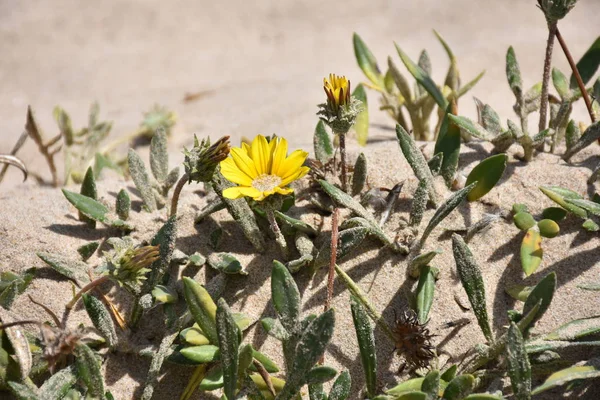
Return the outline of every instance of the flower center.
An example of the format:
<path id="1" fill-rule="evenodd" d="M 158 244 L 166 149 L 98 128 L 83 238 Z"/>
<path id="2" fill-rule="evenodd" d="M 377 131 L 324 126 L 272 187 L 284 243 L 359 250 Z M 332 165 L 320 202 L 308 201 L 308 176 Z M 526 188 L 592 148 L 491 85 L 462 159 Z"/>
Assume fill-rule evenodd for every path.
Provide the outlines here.
<path id="1" fill-rule="evenodd" d="M 252 183 L 252 187 L 253 187 L 259 191 L 262 192 L 270 191 L 277 187 L 282 181 L 281 177 L 274 175 L 263 174 L 255 178 Z"/>

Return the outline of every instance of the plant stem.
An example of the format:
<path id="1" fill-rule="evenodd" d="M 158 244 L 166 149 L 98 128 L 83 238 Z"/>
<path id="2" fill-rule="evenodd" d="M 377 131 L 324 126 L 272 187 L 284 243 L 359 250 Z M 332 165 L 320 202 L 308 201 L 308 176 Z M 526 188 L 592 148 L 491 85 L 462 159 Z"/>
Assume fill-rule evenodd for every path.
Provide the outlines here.
<path id="1" fill-rule="evenodd" d="M 19 138 L 15 145 L 11 151 L 10 155 L 15 156 L 20 149 L 24 144 L 25 143 L 27 138 L 28 138 L 28 134 L 25 130 Z M 0 181 L 1 183 L 3 179 L 9 166 L 9 164 L 8 163 L 3 166 L 1 171 L 0 172 Z"/>
<path id="2" fill-rule="evenodd" d="M 592 123 L 596 122 L 596 117 L 592 107 L 592 103 L 583 81 L 577 67 L 569 50 L 558 28 L 556 28 L 555 34 L 572 70 L 573 74 L 575 77 L 590 116 Z"/>
<path id="3" fill-rule="evenodd" d="M 339 233 L 339 208 L 335 207 L 332 217 L 331 249 L 329 270 L 328 273 L 327 290 L 327 294 L 326 301 L 324 307 L 324 311 L 330 310 L 331 305 L 331 301 L 333 296 L 333 292 L 335 273 L 335 267 L 337 259 L 337 248 Z"/>
<path id="4" fill-rule="evenodd" d="M 396 339 L 392 330 L 377 311 L 360 288 L 339 266 L 335 265 L 335 271 L 342 280 L 348 289 L 361 303 L 365 308 L 368 314 L 371 318 L 383 331 L 394 344 Z"/>
<path id="5" fill-rule="evenodd" d="M 81 296 L 97 286 L 109 280 L 110 279 L 108 275 L 104 275 L 89 283 L 80 290 L 75 296 L 66 306 L 67 309 L 72 309 L 75 305 Z"/>
<path id="6" fill-rule="evenodd" d="M 177 211 L 179 198 L 181 191 L 183 187 L 187 182 L 189 178 L 189 176 L 186 172 L 179 180 L 175 186 L 172 198 L 171 205 L 170 216 L 172 216 L 176 215 Z"/>
<path id="7" fill-rule="evenodd" d="M 256 368 L 259 374 L 265 382 L 266 385 L 269 391 L 273 397 L 276 397 L 277 395 L 276 391 L 274 387 L 270 376 L 268 372 L 264 366 L 258 360 L 254 359 L 253 360 L 253 364 Z"/>
<path id="8" fill-rule="evenodd" d="M 130 142 L 140 136 L 145 132 L 145 129 L 140 128 L 135 131 L 123 136 L 116 140 L 110 143 L 98 152 L 103 155 L 105 155 L 109 152 L 113 150 L 122 144 Z"/>
<path id="9" fill-rule="evenodd" d="M 341 168 L 341 178 L 342 190 L 347 193 L 347 177 L 346 156 L 346 152 L 345 133 L 339 133 L 340 148 Z"/>
<path id="10" fill-rule="evenodd" d="M 267 218 L 270 224 L 271 229 L 275 235 L 276 241 L 281 249 L 282 255 L 286 261 L 289 255 L 289 252 L 286 240 L 280 229 L 275 217 L 272 207 L 266 207 L 265 211 L 267 216 Z"/>
<path id="11" fill-rule="evenodd" d="M 548 98 L 548 88 L 551 69 L 554 39 L 557 29 L 557 22 L 551 22 L 548 26 L 549 32 L 547 42 L 544 64 L 544 69 L 543 74 L 540 110 L 540 118 L 538 127 L 540 132 L 544 130 L 546 125 Z"/>

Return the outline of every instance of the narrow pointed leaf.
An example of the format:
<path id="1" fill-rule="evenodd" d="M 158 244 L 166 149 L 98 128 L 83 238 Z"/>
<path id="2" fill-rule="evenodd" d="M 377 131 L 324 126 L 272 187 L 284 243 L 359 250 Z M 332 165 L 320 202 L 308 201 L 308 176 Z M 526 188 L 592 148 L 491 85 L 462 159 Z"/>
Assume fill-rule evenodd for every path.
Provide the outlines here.
<path id="1" fill-rule="evenodd" d="M 353 36 L 353 41 L 355 56 L 359 66 L 367 78 L 375 85 L 379 88 L 383 88 L 384 86 L 383 77 L 378 66 L 375 58 L 371 52 L 358 34 L 354 33 Z"/>
<path id="2" fill-rule="evenodd" d="M 460 146 L 461 142 L 460 129 L 455 123 L 451 122 L 448 116 L 449 113 L 456 114 L 456 109 L 455 102 L 454 104 L 449 105 L 441 125 L 439 134 L 435 145 L 434 154 L 442 153 L 443 155 L 440 173 L 446 183 L 446 187 L 451 187 L 456 174 L 460 152 Z"/>
<path id="3" fill-rule="evenodd" d="M 530 311 L 541 301 L 541 304 L 538 311 L 530 324 L 532 325 L 541 318 L 551 303 L 557 283 L 556 272 L 551 272 L 542 279 L 534 288 L 526 300 L 523 310 L 523 314 L 526 315 Z"/>
<path id="4" fill-rule="evenodd" d="M 470 191 L 467 197 L 468 201 L 475 201 L 486 195 L 498 182 L 502 176 L 506 167 L 507 158 L 508 158 L 506 154 L 499 154 L 490 157 L 480 162 L 468 175 L 466 183 L 467 186 L 474 182 L 477 182 L 476 186 Z"/>
<path id="5" fill-rule="evenodd" d="M 352 182 L 351 193 L 353 197 L 361 193 L 364 187 L 367 180 L 367 160 L 364 153 L 360 153 L 357 159 L 354 167 L 354 171 L 352 177 Z"/>
<path id="6" fill-rule="evenodd" d="M 368 137 L 369 123 L 369 113 L 368 108 L 367 95 L 363 85 L 359 84 L 351 95 L 362 102 L 361 109 L 355 120 L 354 129 L 356 132 L 359 145 L 366 146 Z"/>
<path id="7" fill-rule="evenodd" d="M 578 141 L 567 151 L 565 153 L 562 158 L 568 162 L 572 156 L 579 152 L 593 143 L 600 139 L 600 120 L 590 125 L 583 133 Z"/>
<path id="8" fill-rule="evenodd" d="M 216 313 L 217 307 L 216 305 L 204 287 L 189 277 L 183 277 L 184 289 L 184 293 L 187 304 L 194 319 L 201 329 L 203 333 L 209 340 L 213 344 L 217 344 L 218 340 L 216 328 Z"/>
<path id="9" fill-rule="evenodd" d="M 466 374 L 462 375 L 456 376 L 453 380 L 448 383 L 448 385 L 444 391 L 443 399 L 448 400 L 460 400 L 467 396 L 474 389 L 475 383 L 475 376 Z"/>
<path id="10" fill-rule="evenodd" d="M 74 349 L 74 353 L 76 360 L 77 375 L 84 383 L 87 388 L 89 395 L 94 397 L 101 398 L 103 397 L 105 392 L 104 387 L 104 382 L 100 364 L 96 355 L 87 345 L 79 343 Z"/>
<path id="11" fill-rule="evenodd" d="M 545 340 L 568 341 L 574 341 L 590 335 L 593 335 L 600 332 L 600 316 L 586 318 L 573 320 L 567 323 L 562 325 L 544 337 Z"/>
<path id="12" fill-rule="evenodd" d="M 440 390 L 440 372 L 437 370 L 433 370 L 426 375 L 424 379 L 420 390 L 427 394 L 427 400 L 438 400 L 438 394 Z"/>
<path id="13" fill-rule="evenodd" d="M 463 131 L 471 135 L 483 140 L 490 140 L 495 136 L 490 132 L 488 131 L 482 126 L 478 123 L 466 117 L 451 114 L 447 114 L 450 121 L 457 126 Z"/>
<path id="14" fill-rule="evenodd" d="M 509 329 L 506 348 L 508 361 L 508 370 L 515 399 L 520 400 L 529 400 L 531 397 L 531 369 L 527 353 L 525 349 L 523 338 L 521 333 L 516 324 L 512 322 Z"/>
<path id="15" fill-rule="evenodd" d="M 153 136 L 151 140 L 150 153 L 150 165 L 153 176 L 160 182 L 164 182 L 167 178 L 168 174 L 168 163 L 167 140 L 166 132 L 163 130 L 158 130 Z"/>
<path id="16" fill-rule="evenodd" d="M 355 296 L 351 296 L 351 310 L 361 358 L 361 362 L 365 376 L 365 382 L 368 395 L 372 397 L 375 396 L 377 389 L 377 361 L 375 340 L 373 327 L 371 325 L 368 315 L 359 301 Z"/>
<path id="17" fill-rule="evenodd" d="M 333 157 L 334 153 L 333 145 L 329 134 L 323 121 L 319 120 L 315 129 L 313 140 L 314 150 L 316 159 L 321 163 L 325 164 Z"/>
<path id="18" fill-rule="evenodd" d="M 582 80 L 585 85 L 590 81 L 595 74 L 598 69 L 600 65 L 600 37 L 598 37 L 590 47 L 579 61 L 576 66 L 581 76 Z M 578 85 L 575 77 L 572 73 L 570 80 L 570 85 L 571 89 L 578 89 Z"/>
<path id="19" fill-rule="evenodd" d="M 506 61 L 506 74 L 508 81 L 510 87 L 517 99 L 522 98 L 523 94 L 522 81 L 520 70 L 513 47 L 512 46 L 507 50 Z"/>
<path id="20" fill-rule="evenodd" d="M 421 268 L 419 280 L 416 293 L 416 306 L 418 319 L 421 324 L 425 324 L 428 320 L 428 315 L 432 305 L 433 301 L 435 286 L 435 280 L 434 275 L 430 266 L 426 266 Z"/>
<path id="21" fill-rule="evenodd" d="M 157 206 L 155 197 L 145 165 L 140 157 L 133 149 L 129 149 L 128 156 L 128 164 L 130 173 L 136 187 L 140 193 L 142 199 L 147 210 L 151 212 L 156 210 Z"/>
<path id="22" fill-rule="evenodd" d="M 292 276 L 286 267 L 275 259 L 273 266 L 271 277 L 271 297 L 281 323 L 287 332 L 295 332 L 299 323 L 300 309 L 300 294 L 297 286 Z"/>
<path id="23" fill-rule="evenodd" d="M 572 199 L 579 199 L 583 198 L 578 194 L 570 190 L 555 186 L 540 186 L 540 190 L 548 197 L 566 210 L 578 216 L 583 218 L 587 218 L 587 212 L 583 209 L 573 204 L 566 201 L 567 198 Z"/>
<path id="24" fill-rule="evenodd" d="M 346 400 L 350 396 L 351 392 L 351 377 L 348 371 L 344 370 L 339 376 L 334 383 L 329 393 L 328 400 Z"/>
<path id="25" fill-rule="evenodd" d="M 600 370 L 591 365 L 586 365 L 584 366 L 575 366 L 564 369 L 554 373 L 547 378 L 543 384 L 537 387 L 532 391 L 532 395 L 537 395 L 548 390 L 559 387 L 576 380 L 595 379 L 600 377 Z"/>
<path id="26" fill-rule="evenodd" d="M 91 198 L 81 194 L 69 191 L 65 189 L 61 189 L 64 195 L 70 203 L 74 206 L 85 216 L 96 221 L 103 222 L 108 222 L 106 215 L 108 213 L 108 209 L 101 203 Z"/>
<path id="27" fill-rule="evenodd" d="M 92 295 L 84 294 L 83 297 L 83 302 L 88 315 L 94 326 L 101 334 L 106 341 L 109 347 L 113 347 L 117 342 L 117 336 L 114 324 L 110 313 L 101 301 Z"/>
<path id="28" fill-rule="evenodd" d="M 236 391 L 238 378 L 239 355 L 238 350 L 241 340 L 241 334 L 232 316 L 230 309 L 223 298 L 219 299 L 216 314 L 216 319 L 219 348 L 221 355 L 221 364 L 223 371 L 224 388 L 223 391 L 228 399 L 234 399 Z"/>

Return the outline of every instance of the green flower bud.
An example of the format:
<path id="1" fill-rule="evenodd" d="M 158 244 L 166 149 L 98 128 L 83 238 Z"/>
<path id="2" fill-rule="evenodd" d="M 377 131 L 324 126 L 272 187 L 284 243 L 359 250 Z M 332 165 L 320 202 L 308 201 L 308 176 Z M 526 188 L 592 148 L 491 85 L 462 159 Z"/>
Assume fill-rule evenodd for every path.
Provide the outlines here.
<path id="1" fill-rule="evenodd" d="M 157 131 L 162 130 L 169 136 L 171 132 L 171 128 L 174 126 L 178 116 L 173 112 L 168 110 L 166 107 L 162 107 L 156 104 L 152 109 L 144 114 L 144 119 L 140 125 L 141 135 L 148 138 L 152 138 Z"/>
<path id="2" fill-rule="evenodd" d="M 549 23 L 553 23 L 565 17 L 576 4 L 578 0 L 538 0 L 539 6 L 544 13 L 546 18 Z"/>
<path id="3" fill-rule="evenodd" d="M 126 284 L 140 285 L 146 278 L 146 274 L 151 271 L 148 267 L 159 258 L 159 246 L 149 246 L 135 247 L 131 238 L 127 237 L 121 239 L 112 237 L 110 241 L 113 246 L 113 250 L 104 253 L 104 262 L 100 267 L 100 271 L 110 274 L 113 277 L 121 284 Z"/>
<path id="4" fill-rule="evenodd" d="M 210 145 L 210 139 L 203 139 L 200 143 L 195 135 L 194 137 L 194 147 L 190 150 L 184 149 L 185 158 L 184 163 L 185 170 L 189 178 L 189 182 L 193 181 L 200 182 L 209 182 L 212 178 L 217 166 L 222 160 L 226 159 L 229 154 L 230 150 L 229 136 L 224 136 L 212 145 Z"/>

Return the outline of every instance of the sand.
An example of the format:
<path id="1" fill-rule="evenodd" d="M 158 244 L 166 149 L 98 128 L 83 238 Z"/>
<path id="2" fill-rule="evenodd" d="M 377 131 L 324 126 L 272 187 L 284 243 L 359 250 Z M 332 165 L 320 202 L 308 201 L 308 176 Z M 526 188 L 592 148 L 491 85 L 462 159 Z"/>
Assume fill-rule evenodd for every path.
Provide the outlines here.
<path id="1" fill-rule="evenodd" d="M 346 73 L 354 83 L 363 79 L 352 54 L 351 33 L 357 30 L 383 65 L 396 40 L 413 59 L 424 46 L 430 51 L 437 80 L 444 76 L 448 61 L 430 29 L 435 28 L 447 38 L 458 57 L 464 82 L 486 68 L 486 76 L 471 93 L 494 106 L 504 120 L 512 115 L 513 98 L 504 78 L 504 54 L 510 43 L 515 46 L 527 87 L 539 80 L 546 30 L 540 12 L 529 2 L 515 0 L 486 4 L 465 0 L 448 4 L 430 0 L 418 4 L 348 1 L 343 6 L 318 2 L 252 4 L 236 0 L 225 5 L 186 1 L 169 6 L 156 2 L 104 2 L 90 7 L 67 1 L 34 4 L 0 3 L 0 77 L 4 83 L 0 103 L 3 126 L 0 149 L 7 153 L 22 131 L 27 103 L 32 105 L 45 132 L 53 133 L 52 107 L 58 103 L 70 112 L 76 126 L 85 124 L 89 103 L 99 100 L 105 117 L 115 121 L 114 136 L 136 129 L 142 112 L 156 102 L 170 106 L 180 117 L 169 144 L 173 166 L 182 162 L 181 146 L 190 145 L 193 133 L 215 138 L 228 133 L 235 144 L 243 136 L 275 132 L 288 138 L 292 146 L 311 149 L 317 103 L 323 101 L 321 78 L 330 72 Z M 559 286 L 552 305 L 534 330 L 543 334 L 571 319 L 597 315 L 598 293 L 577 289 L 577 285 L 599 281 L 600 246 L 598 235 L 581 230 L 579 220 L 571 216 L 562 225 L 559 237 L 543 241 L 544 261 L 536 273 L 524 281 L 518 254 L 522 233 L 509 221 L 501 220 L 469 243 L 485 279 L 488 308 L 496 334 L 505 332 L 506 310 L 522 307 L 503 292 L 513 284 L 534 284 L 551 271 L 557 271 Z M 586 195 L 594 190 L 585 184 L 591 168 L 598 163 L 598 149 L 595 145 L 575 157 L 569 166 L 553 154 L 539 154 L 531 164 L 523 164 L 512 157 L 501 184 L 481 201 L 461 206 L 435 231 L 425 247 L 444 251 L 432 263 L 441 269 L 429 325 L 445 361 L 449 355 L 457 362 L 469 346 L 485 341 L 472 314 L 458 307 L 453 297 L 465 297 L 456 274 L 449 235 L 443 229 L 468 226 L 487 213 L 506 213 L 515 201 L 526 203 L 534 214 L 553 204 L 537 188 L 543 184 L 561 185 Z M 34 254 L 43 250 L 77 257 L 76 248 L 91 240 L 104 240 L 111 232 L 102 227 L 92 231 L 76 220 L 76 213 L 58 189 L 21 182 L 19 172 L 11 170 L 0 188 L 0 270 L 20 271 L 38 266 L 38 277 L 26 292 L 59 314 L 71 297 L 72 285 L 43 264 Z M 249 276 L 231 278 L 224 296 L 233 309 L 257 319 L 275 315 L 269 300 L 271 260 L 279 256 L 273 241 L 265 254 L 257 256 L 224 210 L 195 226 L 192 219 L 205 202 L 199 185 L 184 188 L 181 202 L 177 247 L 187 253 L 199 252 L 206 256 L 215 251 L 208 244 L 208 235 L 218 224 L 226 232 L 219 251 L 232 251 L 248 269 Z M 382 248 L 371 238 L 340 264 L 361 286 L 388 322 L 393 322 L 394 312 L 405 308 L 416 281 L 406 279 L 405 258 Z M 416 182 L 396 143 L 390 119 L 377 110 L 377 96 L 369 92 L 372 127 L 369 146 L 361 149 L 350 139 L 350 159 L 363 150 L 369 162 L 369 182 L 372 187 L 389 187 L 404 180 L 405 184 L 396 211 L 384 229 L 393 235 L 401 217 L 407 215 Z M 326 354 L 326 364 L 351 371 L 354 394 L 364 385 L 345 287 L 335 283 L 336 332 Z M 139 356 L 110 354 L 103 365 L 107 384 L 117 399 L 139 398 L 149 362 Z M 100 198 L 110 205 L 120 188 L 129 188 L 134 200 L 134 239 L 149 239 L 166 219 L 165 209 L 152 214 L 144 213 L 131 183 L 109 174 L 99 184 Z M 591 26 L 600 5 L 590 0 L 582 1 L 560 28 L 575 54 L 582 54 L 595 38 L 583 26 Z M 377 331 L 380 388 L 390 388 L 403 377 L 396 375 L 401 361 L 384 335 Z M 313 281 L 302 271 L 296 277 L 303 294 L 304 313 L 320 312 L 325 298 L 325 271 L 321 271 Z M 177 399 L 182 391 L 192 370 L 170 366 L 157 389 L 156 399 Z M 139 333 L 120 332 L 120 338 L 141 345 L 156 343 L 162 331 L 152 322 L 161 316 L 158 308 L 143 320 Z M 259 323 L 244 338 L 282 364 L 279 344 L 266 336 Z M 329 218 L 323 220 L 301 202 L 293 213 L 302 211 L 304 220 L 323 229 L 316 242 L 322 243 L 330 237 Z M 475 143 L 464 147 L 460 165 L 468 170 L 491 149 L 488 145 Z M 21 318 L 46 319 L 44 312 L 21 295 L 11 310 Z M 43 161 L 30 141 L 19 154 L 32 169 L 48 177 Z M 468 317 L 472 323 L 461 329 L 446 329 L 445 323 Z M 68 323 L 73 327 L 88 319 L 79 307 Z M 205 92 L 199 100 L 183 104 L 183 96 L 190 92 Z M 461 114 L 473 116 L 475 107 L 468 100 L 461 103 Z M 558 51 L 554 58 L 556 65 L 567 72 L 565 60 Z M 127 311 L 128 296 L 118 295 L 118 305 Z M 573 116 L 582 120 L 587 117 L 580 103 Z M 114 296 L 116 289 L 108 285 L 102 289 Z M 88 263 L 93 267 L 100 261 L 96 254 Z M 204 281 L 205 266 L 195 276 Z M 206 394 L 195 394 L 196 399 L 212 398 Z M 445 196 L 450 194 L 437 182 Z M 425 223 L 434 212 L 428 210 Z"/>

